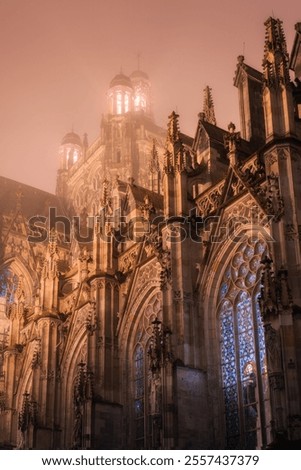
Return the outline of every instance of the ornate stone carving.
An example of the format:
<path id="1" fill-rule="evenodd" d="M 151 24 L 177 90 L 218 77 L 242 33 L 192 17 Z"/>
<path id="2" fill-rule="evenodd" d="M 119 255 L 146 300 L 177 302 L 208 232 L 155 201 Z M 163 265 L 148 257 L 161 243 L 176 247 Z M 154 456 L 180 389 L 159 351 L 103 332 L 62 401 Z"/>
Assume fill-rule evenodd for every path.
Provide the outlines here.
<path id="1" fill-rule="evenodd" d="M 275 391 L 276 390 L 283 390 L 284 388 L 284 378 L 283 373 L 279 372 L 280 373 L 273 373 L 269 374 L 269 380 L 270 388 Z"/>
<path id="2" fill-rule="evenodd" d="M 281 218 L 284 213 L 284 202 L 282 197 L 280 193 L 279 182 L 279 178 L 277 174 L 272 173 L 267 176 L 267 184 L 261 187 L 257 194 L 260 202 L 262 206 L 265 210 L 268 216 L 273 216 L 274 222 L 278 222 Z"/>
<path id="3" fill-rule="evenodd" d="M 88 370 L 85 362 L 80 362 L 77 367 L 77 371 L 75 380 L 73 397 L 74 413 L 73 436 L 73 448 L 75 449 L 82 448 L 83 442 L 83 425 L 85 404 L 92 399 L 93 393 L 93 373 Z"/>
<path id="4" fill-rule="evenodd" d="M 278 156 L 280 160 L 287 160 L 290 154 L 289 149 L 286 147 L 282 147 L 278 149 Z"/>
<path id="5" fill-rule="evenodd" d="M 126 273 L 132 270 L 136 264 L 137 257 L 139 250 L 140 246 L 139 244 L 135 244 L 132 248 L 128 250 L 120 256 L 118 261 L 119 271 L 122 273 Z"/>
<path id="6" fill-rule="evenodd" d="M 229 132 L 224 135 L 224 145 L 225 147 L 228 151 L 228 155 L 230 158 L 230 165 L 231 163 L 231 155 L 232 155 L 236 154 L 236 150 L 237 151 L 241 141 L 240 132 L 235 132 L 236 127 L 231 121 L 228 127 Z"/>
<path id="7" fill-rule="evenodd" d="M 265 338 L 267 354 L 268 362 L 268 372 L 272 374 L 274 373 L 278 373 L 282 371 L 281 358 L 281 347 L 279 333 L 269 324 L 265 324 Z"/>
<path id="8" fill-rule="evenodd" d="M 292 223 L 290 224 L 286 224 L 285 229 L 285 236 L 288 241 L 293 241 L 297 239 L 298 238 L 298 234 L 296 226 Z"/>
<path id="9" fill-rule="evenodd" d="M 205 217 L 212 213 L 216 211 L 220 204 L 225 182 L 223 181 L 208 190 L 199 197 L 196 202 L 199 210 L 199 214 L 203 217 Z"/>
<path id="10" fill-rule="evenodd" d="M 32 355 L 31 366 L 32 369 L 35 369 L 41 366 L 41 340 L 40 338 L 34 340 L 33 353 Z"/>
<path id="11" fill-rule="evenodd" d="M 49 381 L 53 381 L 55 377 L 55 372 L 54 370 L 44 369 L 43 368 L 41 375 L 41 380 Z"/>
<path id="12" fill-rule="evenodd" d="M 277 154 L 275 150 L 273 150 L 273 151 L 267 154 L 266 153 L 265 160 L 267 164 L 269 169 L 270 169 L 275 162 L 277 162 Z"/>

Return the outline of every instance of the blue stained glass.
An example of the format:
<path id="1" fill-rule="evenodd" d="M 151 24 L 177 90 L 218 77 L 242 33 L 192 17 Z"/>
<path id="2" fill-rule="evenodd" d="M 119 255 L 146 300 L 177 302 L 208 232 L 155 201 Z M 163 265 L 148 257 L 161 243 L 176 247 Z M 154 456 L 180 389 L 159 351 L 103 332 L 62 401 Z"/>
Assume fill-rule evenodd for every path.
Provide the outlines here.
<path id="1" fill-rule="evenodd" d="M 258 257 L 254 256 L 251 260 L 249 264 L 251 271 L 256 272 L 260 266 L 260 261 Z"/>
<path id="2" fill-rule="evenodd" d="M 258 289 L 255 300 L 253 286 L 258 278 L 261 265 L 260 260 L 261 256 L 266 250 L 266 245 L 264 241 L 257 239 L 255 248 L 249 245 L 241 246 L 239 251 L 234 255 L 225 272 L 224 279 L 221 285 L 219 294 L 223 301 L 220 307 L 221 368 L 223 382 L 225 417 L 225 422 L 227 434 L 227 448 L 232 449 L 255 449 L 257 444 L 258 408 L 256 387 L 259 380 L 263 382 L 265 397 L 267 397 L 266 365 L 266 359 L 264 331 L 258 301 Z M 252 314 L 255 305 L 255 320 Z M 256 366 L 257 357 L 259 357 L 260 363 Z M 240 434 L 243 427 L 243 435 Z"/>
<path id="3" fill-rule="evenodd" d="M 237 268 L 237 266 L 238 268 L 243 261 L 243 256 L 239 251 L 234 257 L 232 263 L 233 267 Z"/>
<path id="4" fill-rule="evenodd" d="M 144 414 L 144 405 L 143 400 L 140 399 L 135 401 L 135 409 L 136 417 L 138 418 L 143 416 Z"/>
<path id="5" fill-rule="evenodd" d="M 19 280 L 18 276 L 13 273 L 9 267 L 4 267 L 0 272 L 0 297 L 6 297 L 7 302 L 13 302 L 15 293 L 18 285 L 18 280 Z"/>
<path id="6" fill-rule="evenodd" d="M 240 266 L 238 274 L 240 276 L 246 276 L 246 275 L 248 272 L 248 267 L 246 263 L 244 263 Z"/>
<path id="7" fill-rule="evenodd" d="M 256 243 L 255 249 L 255 253 L 258 254 L 262 255 L 264 253 L 266 249 L 266 245 L 264 241 L 260 240 Z"/>
<path id="8" fill-rule="evenodd" d="M 254 254 L 254 248 L 250 246 L 247 246 L 244 252 L 244 258 L 245 260 L 249 260 Z"/>
<path id="9" fill-rule="evenodd" d="M 249 272 L 246 277 L 245 282 L 247 287 L 250 287 L 255 283 L 256 279 L 256 274 L 255 274 L 251 272 Z"/>
<path id="10" fill-rule="evenodd" d="M 230 386 L 225 388 L 224 394 L 225 406 L 226 410 L 229 411 L 234 409 L 237 410 L 238 397 L 237 396 L 237 388 L 235 384 L 234 386 Z"/>
<path id="11" fill-rule="evenodd" d="M 257 334 L 259 346 L 260 366 L 261 372 L 264 373 L 265 371 L 266 352 L 265 343 L 265 339 L 264 330 L 258 299 L 259 294 L 258 293 L 256 300 L 256 310 L 257 330 Z"/>
<path id="12" fill-rule="evenodd" d="M 220 294 L 222 298 L 225 297 L 226 294 L 228 290 L 228 285 L 225 281 L 222 285 L 220 292 Z"/>
<path id="13" fill-rule="evenodd" d="M 234 436 L 239 434 L 239 418 L 238 409 L 235 409 L 227 414 L 226 424 L 227 434 L 230 436 Z"/>

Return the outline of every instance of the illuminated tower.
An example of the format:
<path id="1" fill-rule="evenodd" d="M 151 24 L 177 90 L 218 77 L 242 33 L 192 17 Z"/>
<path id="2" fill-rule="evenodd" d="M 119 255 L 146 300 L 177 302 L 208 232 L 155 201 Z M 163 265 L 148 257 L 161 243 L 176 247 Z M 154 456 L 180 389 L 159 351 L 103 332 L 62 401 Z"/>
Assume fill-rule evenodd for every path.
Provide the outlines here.
<path id="1" fill-rule="evenodd" d="M 112 79 L 108 93 L 108 110 L 109 114 L 116 115 L 120 115 L 128 112 L 132 110 L 133 92 L 133 87 L 130 78 L 121 72 Z"/>
<path id="2" fill-rule="evenodd" d="M 140 70 L 135 70 L 130 76 L 131 81 L 133 86 L 133 108 L 135 112 L 144 112 L 147 116 L 152 117 L 151 108 L 151 98 L 150 94 L 151 86 L 150 81 L 148 75 L 144 72 Z"/>
<path id="3" fill-rule="evenodd" d="M 82 158 L 83 154 L 83 145 L 79 135 L 72 131 L 66 134 L 62 140 L 59 149 L 59 154 L 60 164 L 57 177 L 57 187 L 56 191 L 58 195 L 62 196 L 66 195 L 66 182 L 71 168 Z"/>

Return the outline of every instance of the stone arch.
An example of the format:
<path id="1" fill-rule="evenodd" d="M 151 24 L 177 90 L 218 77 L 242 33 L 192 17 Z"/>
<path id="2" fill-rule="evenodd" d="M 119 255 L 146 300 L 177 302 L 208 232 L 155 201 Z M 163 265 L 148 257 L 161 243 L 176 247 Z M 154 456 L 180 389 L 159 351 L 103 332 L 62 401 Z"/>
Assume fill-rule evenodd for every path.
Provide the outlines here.
<path id="1" fill-rule="evenodd" d="M 18 278 L 22 277 L 22 281 L 25 297 L 25 303 L 30 304 L 32 300 L 34 288 L 37 283 L 38 279 L 37 278 L 37 274 L 29 271 L 29 270 L 25 265 L 22 260 L 17 257 L 13 257 L 5 260 L 5 262 L 1 265 L 0 269 L 1 271 L 7 269 L 14 273 Z"/>
<path id="2" fill-rule="evenodd" d="M 204 349 L 207 353 L 205 359 L 207 370 L 209 396 L 211 401 L 209 404 L 213 418 L 213 425 L 214 439 L 222 449 L 225 444 L 224 439 L 224 432 L 223 412 L 224 414 L 221 369 L 221 361 L 219 327 L 219 310 L 222 300 L 219 296 L 219 290 L 222 286 L 227 268 L 232 259 L 241 249 L 244 244 L 250 244 L 252 236 L 255 244 L 259 242 L 264 244 L 265 248 L 262 254 L 269 251 L 268 242 L 262 234 L 258 233 L 255 238 L 251 227 L 244 226 L 244 230 L 238 235 L 244 235 L 238 243 L 229 240 L 216 250 L 202 277 L 203 279 L 202 289 L 200 293 L 202 309 L 202 315 L 204 319 Z M 252 296 L 254 291 L 259 288 L 261 270 L 259 268 L 255 277 L 249 285 L 250 296 Z M 239 269 L 244 265 L 241 263 L 238 268 Z M 258 242 L 254 241 L 258 238 Z"/>
<path id="3" fill-rule="evenodd" d="M 83 326 L 72 341 L 72 345 L 68 351 L 66 351 L 66 356 L 61 365 L 61 369 L 63 373 L 63 379 L 61 383 L 61 420 L 63 431 L 63 447 L 70 449 L 72 445 L 71 438 L 72 440 L 73 418 L 73 387 L 77 369 L 77 364 L 82 361 L 87 359 L 86 355 L 87 353 L 87 334 L 85 329 Z"/>
<path id="4" fill-rule="evenodd" d="M 123 392 L 122 401 L 124 404 L 126 412 L 131 417 L 130 422 L 134 423 L 133 414 L 133 398 L 134 394 L 133 389 L 133 366 L 134 352 L 138 344 L 142 346 L 144 351 L 145 371 L 147 371 L 147 347 L 152 331 L 152 321 L 157 317 L 162 321 L 162 293 L 158 286 L 152 288 L 148 288 L 141 293 L 136 301 L 133 305 L 133 309 L 131 310 L 120 336 L 120 356 L 122 361 L 121 366 L 122 375 L 121 379 Z M 132 445 L 134 441 L 133 430 L 133 425 L 127 434 Z"/>

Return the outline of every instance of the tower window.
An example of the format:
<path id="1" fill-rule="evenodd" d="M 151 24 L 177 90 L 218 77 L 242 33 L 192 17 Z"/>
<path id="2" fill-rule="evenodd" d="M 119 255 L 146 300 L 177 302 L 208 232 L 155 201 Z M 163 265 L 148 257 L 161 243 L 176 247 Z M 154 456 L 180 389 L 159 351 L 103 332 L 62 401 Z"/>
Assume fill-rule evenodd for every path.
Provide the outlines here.
<path id="1" fill-rule="evenodd" d="M 122 95 L 119 91 L 116 96 L 116 112 L 117 114 L 121 114 L 122 112 Z"/>
<path id="2" fill-rule="evenodd" d="M 124 110 L 126 114 L 129 110 L 129 97 L 128 93 L 125 93 L 124 102 L 124 107 L 125 109 Z"/>

